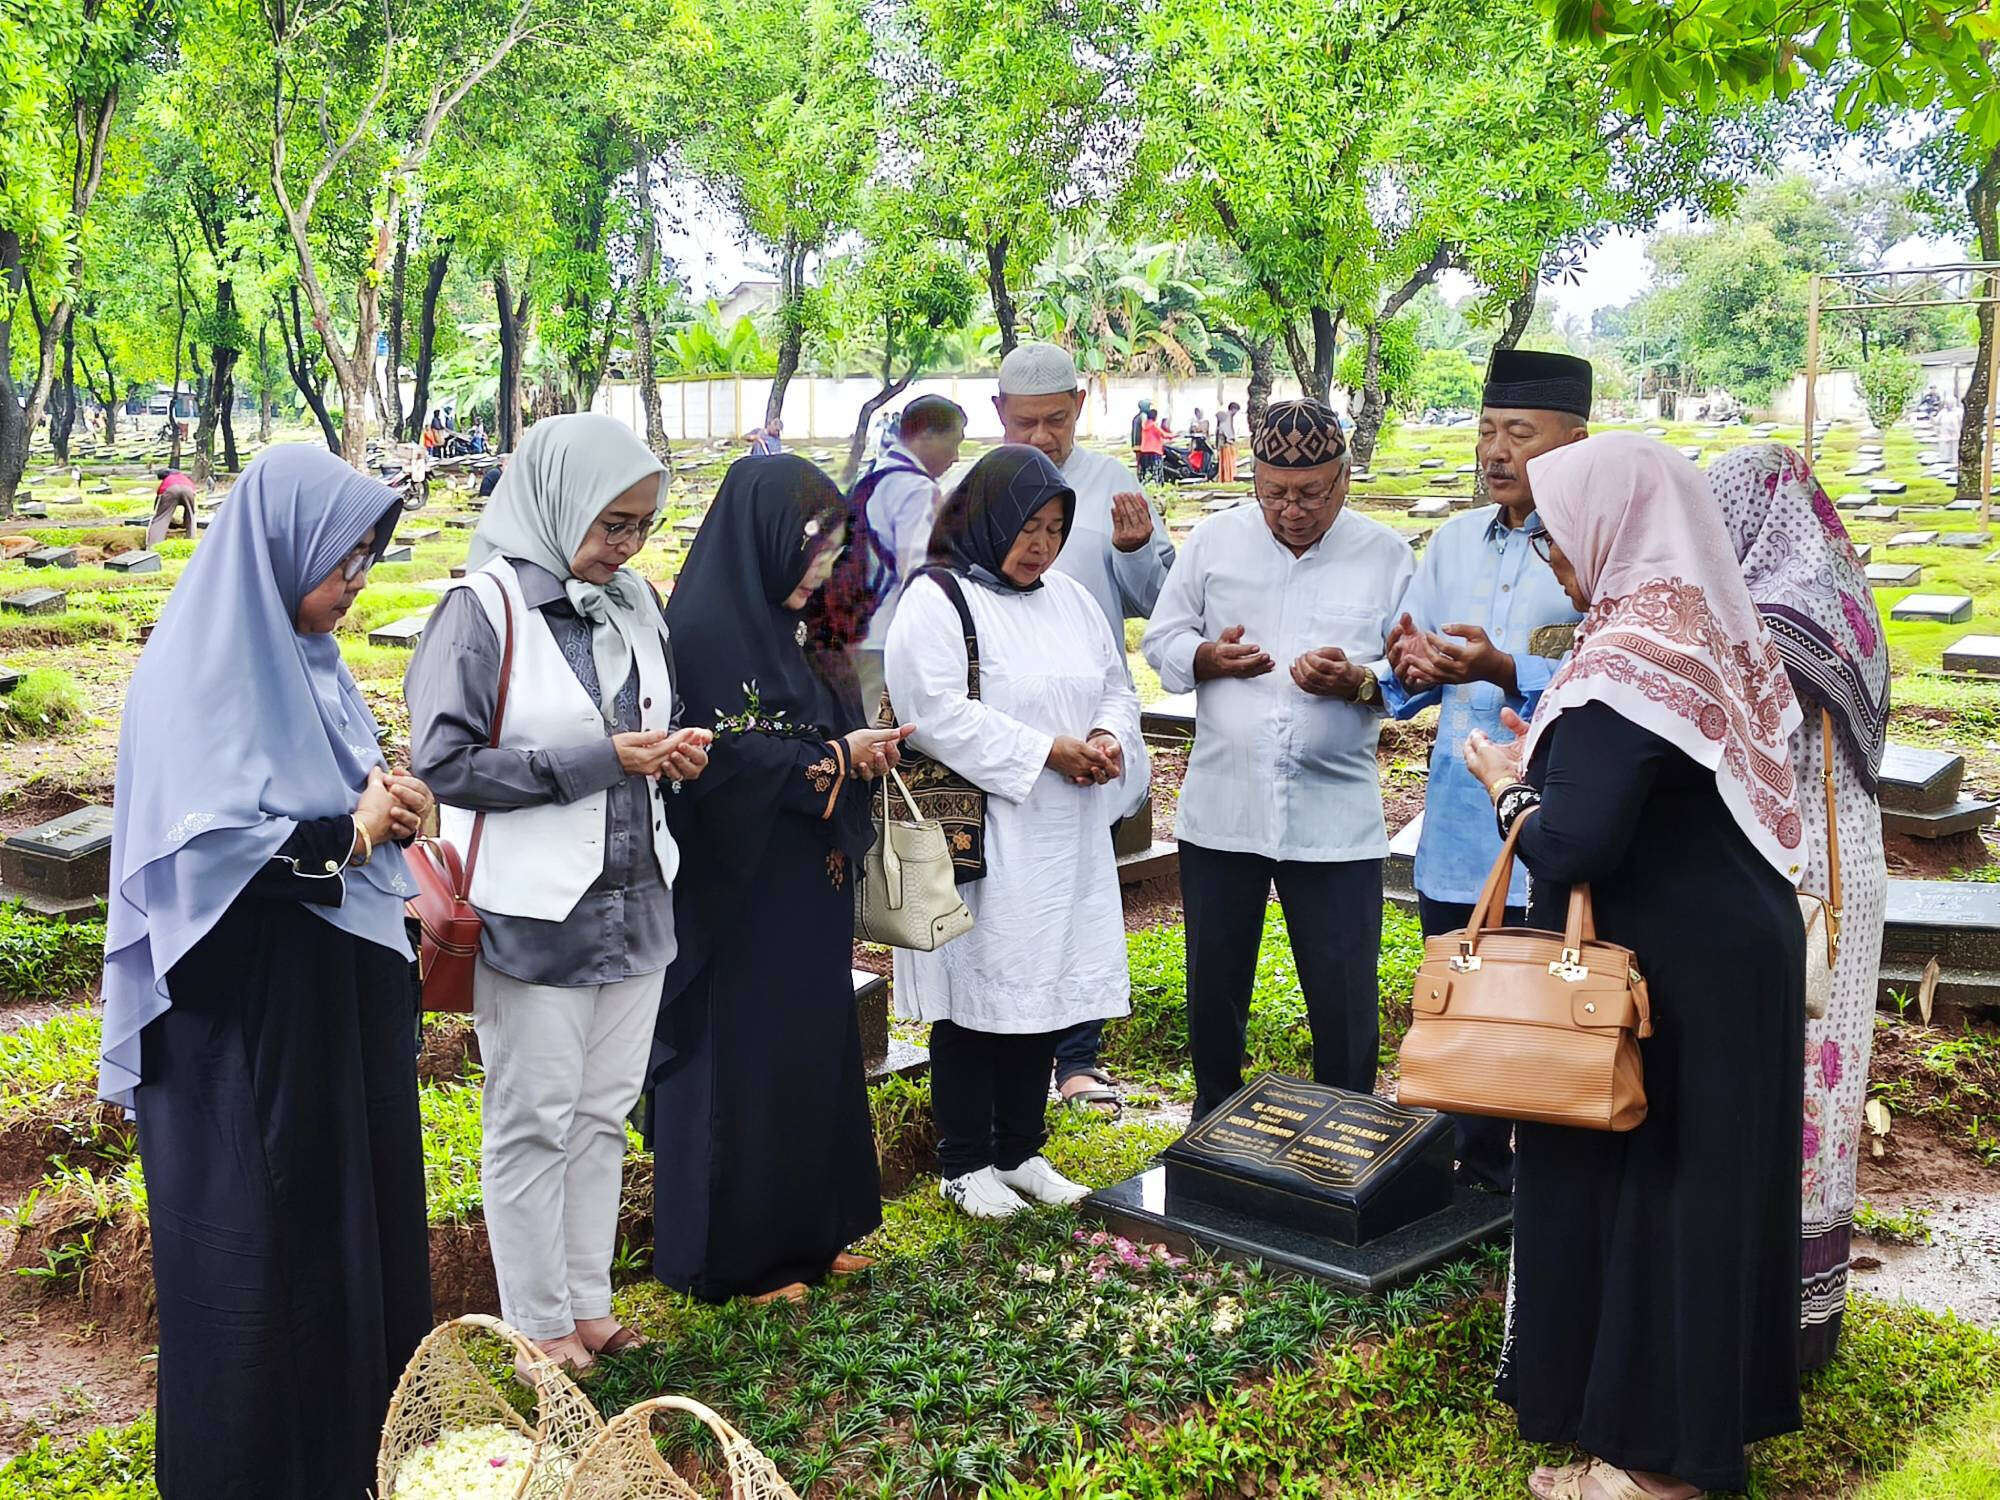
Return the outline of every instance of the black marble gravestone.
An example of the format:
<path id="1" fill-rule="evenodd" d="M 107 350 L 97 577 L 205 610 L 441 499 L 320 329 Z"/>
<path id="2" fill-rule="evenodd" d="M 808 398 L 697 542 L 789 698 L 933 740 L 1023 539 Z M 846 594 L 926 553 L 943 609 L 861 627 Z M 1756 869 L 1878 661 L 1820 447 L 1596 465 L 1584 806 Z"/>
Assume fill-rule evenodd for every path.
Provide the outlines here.
<path id="1" fill-rule="evenodd" d="M 1123 1233 L 1265 1262 L 1373 1293 L 1400 1282 L 1508 1229 L 1512 1217 L 1508 1198 L 1454 1186 L 1451 1121 L 1429 1110 L 1406 1109 L 1374 1097 L 1267 1072 L 1197 1124 L 1144 1173 L 1087 1198 L 1082 1211 Z"/>
<path id="2" fill-rule="evenodd" d="M 61 914 L 92 907 L 108 891 L 112 814 L 109 807 L 90 805 L 0 841 L 0 891 L 43 914 Z"/>

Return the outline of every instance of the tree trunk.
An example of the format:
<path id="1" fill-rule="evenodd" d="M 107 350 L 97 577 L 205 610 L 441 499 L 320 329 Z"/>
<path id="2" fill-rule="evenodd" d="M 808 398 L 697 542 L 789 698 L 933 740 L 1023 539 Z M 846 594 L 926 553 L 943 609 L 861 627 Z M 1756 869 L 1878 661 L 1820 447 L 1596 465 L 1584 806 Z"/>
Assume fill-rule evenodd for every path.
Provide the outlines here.
<path id="1" fill-rule="evenodd" d="M 1518 346 L 1520 339 L 1524 336 L 1537 304 L 1540 278 L 1539 267 L 1519 294 L 1509 302 L 1507 320 L 1493 347 L 1497 349 L 1512 350 Z"/>
<path id="2" fill-rule="evenodd" d="M 664 460 L 670 459 L 670 448 L 664 428 L 659 389 L 651 303 L 657 264 L 657 216 L 651 195 L 650 148 L 643 135 L 635 132 L 632 139 L 636 193 L 636 211 L 639 219 L 638 258 L 630 316 L 634 351 L 634 377 L 637 382 L 644 419 L 644 439 L 650 451 Z"/>
<path id="3" fill-rule="evenodd" d="M 1366 334 L 1361 408 L 1355 416 L 1351 447 L 1353 467 L 1365 468 L 1370 465 L 1386 410 L 1386 400 L 1382 382 L 1380 353 L 1382 323 L 1369 325 Z"/>
<path id="4" fill-rule="evenodd" d="M 1956 499 L 1981 502 L 1982 468 L 1986 443 L 1991 439 L 1986 411 L 1989 381 L 1995 349 L 1997 309 L 1990 303 L 1977 308 L 1979 335 L 1973 370 L 1965 392 L 1958 451 L 1959 476 Z M 1980 259 L 2000 262 L 2000 146 L 1989 154 L 1967 193 L 1967 202 L 1979 241 Z M 1981 290 L 1990 296 L 1997 288 L 1990 279 Z"/>
<path id="5" fill-rule="evenodd" d="M 406 441 L 416 441 L 428 416 L 438 305 L 449 265 L 451 242 L 447 240 L 440 244 L 429 262 L 420 309 L 417 358 L 411 407 L 407 415 L 404 436 Z"/>
<path id="6" fill-rule="evenodd" d="M 501 357 L 498 402 L 499 409 L 496 416 L 498 451 L 510 452 L 518 445 L 521 429 L 522 399 L 522 339 L 528 307 L 528 292 L 524 288 L 516 302 L 507 269 L 503 264 L 493 270 L 492 281 L 499 317 Z"/>
<path id="7" fill-rule="evenodd" d="M 273 396 L 269 362 L 268 337 L 269 320 L 268 315 L 260 324 L 258 332 L 258 385 L 259 407 L 258 440 L 260 445 L 268 445 L 271 438 L 273 406 Z"/>
<path id="8" fill-rule="evenodd" d="M 58 462 L 64 464 L 70 463 L 70 441 L 75 423 L 77 405 L 75 375 L 74 318 L 63 333 L 61 375 L 56 387 L 58 398 L 51 406 L 50 421 L 51 442 Z"/>
<path id="9" fill-rule="evenodd" d="M 1262 425 L 1275 381 L 1275 339 L 1268 336 L 1247 343 L 1251 370 L 1246 401 L 1245 439 Z"/>
<path id="10" fill-rule="evenodd" d="M 781 419 L 786 391 L 801 362 L 805 331 L 803 303 L 805 252 L 794 235 L 788 234 L 783 244 L 780 268 L 780 298 L 779 311 L 782 327 L 775 371 L 764 418 L 765 426 Z"/>
<path id="11" fill-rule="evenodd" d="M 404 333 L 404 314 L 408 245 L 407 233 L 398 236 L 393 266 L 390 295 L 385 310 L 385 328 L 387 345 L 384 399 L 384 432 L 393 438 L 402 432 L 404 425 L 400 379 Z"/>
<path id="12" fill-rule="evenodd" d="M 224 466 L 232 473 L 240 473 L 242 465 L 233 423 L 234 390 L 232 373 L 228 391 L 219 408 L 224 447 Z"/>
<path id="13" fill-rule="evenodd" d="M 295 284 L 289 288 L 290 322 L 286 323 L 281 307 L 280 328 L 286 366 L 295 386 L 318 421 L 329 450 L 338 456 L 342 451 L 341 437 L 327 406 L 311 348 L 306 339 L 298 288 Z"/>
<path id="14" fill-rule="evenodd" d="M 876 413 L 906 390 L 915 374 L 915 365 L 900 379 L 893 378 L 891 358 L 885 356 L 881 373 L 883 385 L 862 404 L 840 481 L 843 488 L 852 486 L 858 474 L 866 448 L 869 431 Z M 893 350 L 892 339 L 888 346 Z"/>
<path id="15" fill-rule="evenodd" d="M 183 340 L 187 315 L 184 280 L 177 298 L 178 322 L 175 343 L 175 359 L 169 399 L 167 419 L 170 437 L 169 469 L 179 470 L 182 460 L 181 426 L 177 411 L 182 382 L 184 349 Z"/>
<path id="16" fill-rule="evenodd" d="M 193 476 L 198 482 L 206 482 L 213 473 L 214 443 L 217 427 L 227 420 L 226 406 L 233 400 L 233 371 L 240 352 L 226 341 L 235 325 L 235 301 L 232 280 L 226 276 L 217 279 L 215 318 L 218 341 L 211 349 L 211 360 L 196 438 L 196 466 Z M 236 466 L 233 441 L 231 437 L 227 440 L 226 461 L 233 470 Z"/>
<path id="17" fill-rule="evenodd" d="M 104 372 L 106 382 L 104 399 L 105 419 L 105 439 L 107 447 L 116 442 L 116 418 L 119 395 L 114 363 L 94 325 L 91 330 L 91 341 L 97 353 Z"/>
<path id="18" fill-rule="evenodd" d="M 1003 359 L 1017 347 L 1017 307 L 1006 281 L 1006 270 L 1010 247 L 1010 236 L 1002 235 L 987 243 L 986 250 L 988 287 L 1000 333 L 1000 355 Z"/>

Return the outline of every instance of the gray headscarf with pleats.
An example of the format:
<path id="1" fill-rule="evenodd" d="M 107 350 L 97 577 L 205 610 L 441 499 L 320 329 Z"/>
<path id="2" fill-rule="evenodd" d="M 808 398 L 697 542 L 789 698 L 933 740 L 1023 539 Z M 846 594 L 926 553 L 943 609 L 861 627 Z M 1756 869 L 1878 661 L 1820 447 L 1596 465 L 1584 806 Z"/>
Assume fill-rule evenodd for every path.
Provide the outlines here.
<path id="1" fill-rule="evenodd" d="M 534 424 L 511 459 L 472 539 L 467 567 L 476 569 L 497 555 L 534 563 L 562 580 L 571 605 L 591 624 L 602 711 L 609 717 L 633 663 L 633 640 L 644 630 L 665 634 L 661 613 L 645 580 L 623 567 L 603 586 L 572 576 L 569 563 L 599 514 L 625 491 L 652 475 L 659 481 L 654 515 L 664 503 L 671 475 L 664 464 L 623 423 L 600 413 L 548 417 Z"/>

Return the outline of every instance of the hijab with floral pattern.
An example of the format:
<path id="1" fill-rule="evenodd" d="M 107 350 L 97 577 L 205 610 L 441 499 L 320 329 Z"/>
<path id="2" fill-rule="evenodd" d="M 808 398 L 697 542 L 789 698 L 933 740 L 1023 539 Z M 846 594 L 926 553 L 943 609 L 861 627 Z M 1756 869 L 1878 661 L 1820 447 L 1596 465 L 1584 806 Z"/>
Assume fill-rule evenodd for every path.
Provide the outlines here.
<path id="1" fill-rule="evenodd" d="M 1807 702 L 1827 708 L 1852 750 L 1866 788 L 1875 790 L 1885 743 L 1890 693 L 1890 661 L 1881 620 L 1862 566 L 1833 504 L 1799 453 L 1782 444 L 1758 444 L 1732 450 L 1708 467 L 1709 484 L 1733 540 L 1749 592 L 1773 638 L 1797 693 Z"/>

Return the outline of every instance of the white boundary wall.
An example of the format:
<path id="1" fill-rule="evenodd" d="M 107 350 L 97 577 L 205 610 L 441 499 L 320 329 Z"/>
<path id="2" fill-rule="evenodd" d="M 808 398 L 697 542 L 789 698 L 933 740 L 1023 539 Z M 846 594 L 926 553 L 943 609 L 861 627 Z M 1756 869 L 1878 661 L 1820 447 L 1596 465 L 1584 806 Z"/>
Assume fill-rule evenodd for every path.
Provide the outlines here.
<path id="1" fill-rule="evenodd" d="M 1139 399 L 1150 399 L 1176 432 L 1182 431 L 1197 405 L 1210 420 L 1230 401 L 1247 404 L 1247 376 L 1171 382 L 1141 377 L 1119 377 L 1093 384 L 1079 424 L 1081 436 L 1105 442 L 1126 437 Z M 741 376 L 662 382 L 659 387 L 662 419 L 669 441 L 679 443 L 734 439 L 762 422 L 772 383 L 768 377 Z M 786 439 L 832 441 L 850 439 L 864 402 L 880 388 L 874 379 L 862 377 L 842 379 L 798 376 L 788 386 L 783 414 Z M 919 395 L 934 394 L 956 401 L 967 413 L 969 437 L 997 441 L 1002 431 L 991 401 L 997 390 L 997 375 L 938 377 L 916 381 L 887 407 L 895 411 Z M 595 408 L 643 432 L 643 414 L 637 384 L 606 381 L 597 394 Z M 1284 400 L 1300 394 L 1296 380 L 1279 379 L 1271 398 Z"/>

